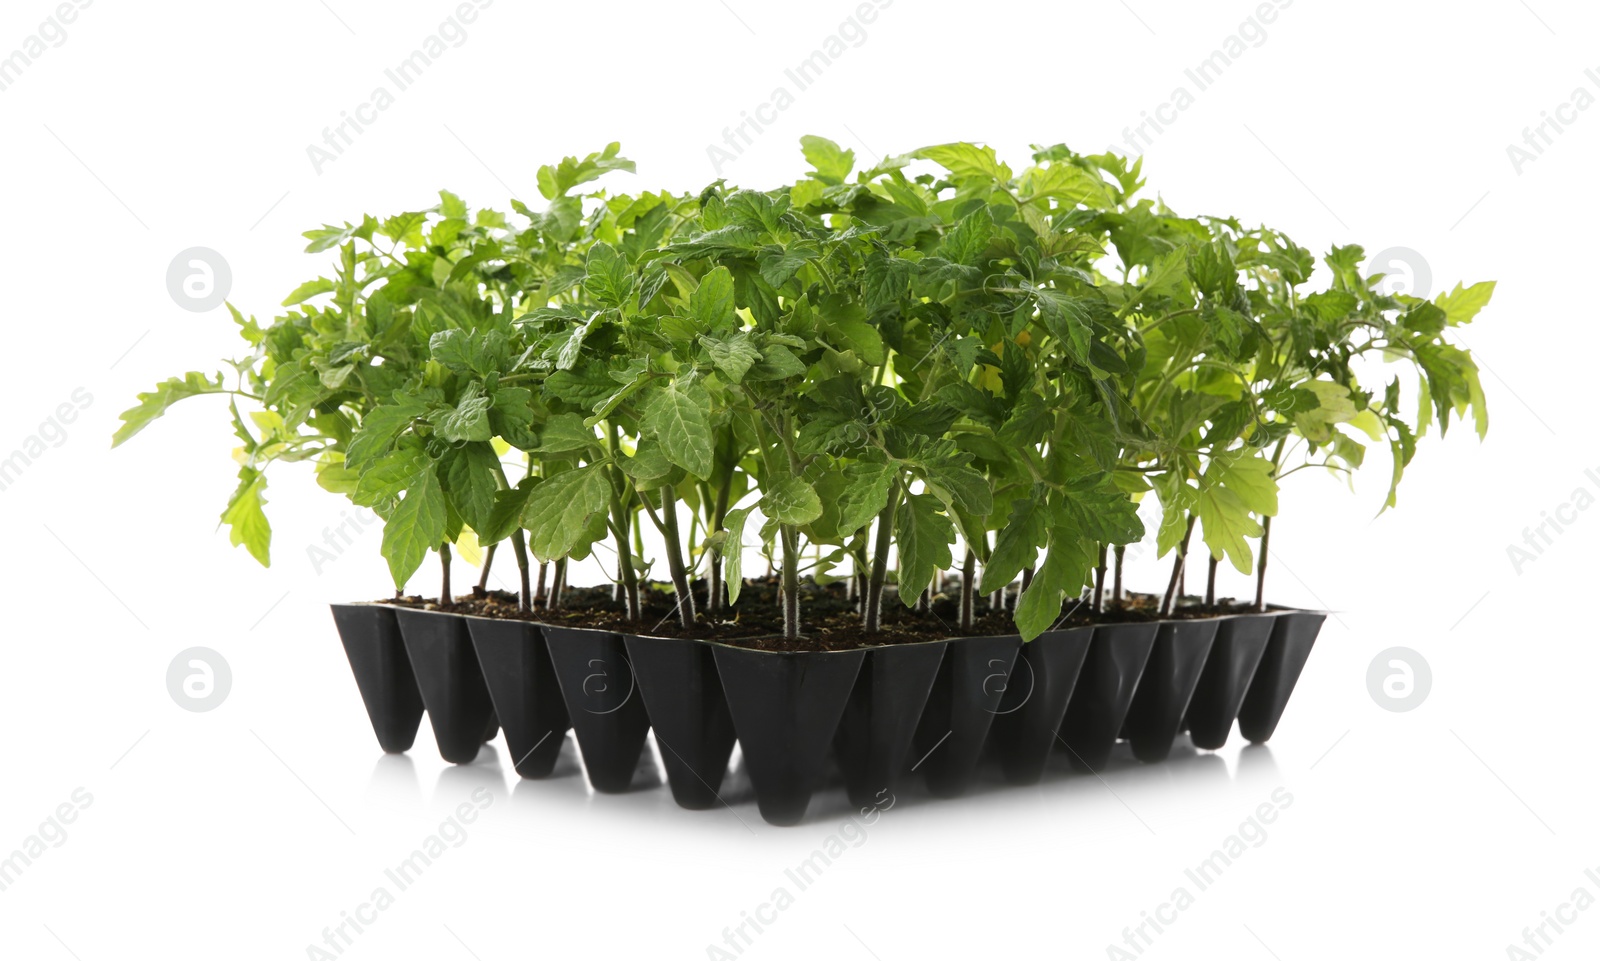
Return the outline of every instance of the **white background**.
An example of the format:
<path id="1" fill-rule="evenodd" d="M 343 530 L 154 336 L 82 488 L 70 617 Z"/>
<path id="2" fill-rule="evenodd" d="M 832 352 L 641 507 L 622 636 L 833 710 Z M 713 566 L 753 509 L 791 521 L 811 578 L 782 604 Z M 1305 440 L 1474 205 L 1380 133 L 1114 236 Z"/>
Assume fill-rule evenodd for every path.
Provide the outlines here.
<path id="1" fill-rule="evenodd" d="M 444 186 L 475 204 L 537 203 L 536 166 L 620 140 L 641 173 L 608 181 L 616 189 L 697 189 L 717 176 L 706 151 L 851 15 L 852 3 L 496 3 L 336 161 L 315 172 L 306 152 L 454 10 L 441 2 L 115 3 L 96 2 L 0 96 L 6 377 L 0 381 L 0 457 L 19 447 L 79 387 L 93 403 L 0 497 L 5 539 L 0 855 L 12 850 L 80 786 L 94 801 L 0 897 L 1 953 L 24 959 L 300 958 L 480 785 L 493 801 L 467 834 L 341 955 L 350 958 L 504 961 L 518 957 L 703 958 L 847 817 L 841 790 L 821 794 L 801 827 L 768 828 L 736 775 L 728 810 L 679 812 L 664 789 L 591 797 L 568 744 L 564 778 L 519 784 L 498 742 L 469 768 L 443 766 L 425 727 L 409 757 L 380 756 L 324 605 L 385 592 L 376 528 L 318 574 L 306 553 L 348 506 L 289 469 L 272 480 L 273 566 L 264 571 L 214 527 L 235 473 L 223 409 L 189 403 L 114 453 L 108 438 L 138 389 L 241 350 L 224 309 L 192 314 L 167 295 L 167 264 L 185 247 L 214 247 L 232 264 L 232 301 L 267 320 L 287 290 L 322 270 L 298 234 L 321 223 L 428 206 Z M 1183 213 L 1227 213 L 1282 228 L 1319 255 L 1335 242 L 1420 251 L 1436 292 L 1458 280 L 1499 280 L 1495 302 L 1465 334 L 1483 369 L 1494 425 L 1481 445 L 1467 428 L 1424 442 L 1393 511 L 1375 519 L 1389 470 L 1381 450 L 1354 487 L 1309 470 L 1290 480 L 1274 539 L 1273 599 L 1334 610 L 1271 748 L 1182 757 L 1153 769 L 1122 761 L 1102 781 L 1054 769 L 1041 786 L 931 803 L 912 790 L 742 953 L 747 958 L 1108 957 L 1108 950 L 1280 786 L 1294 799 L 1266 835 L 1144 951 L 1146 958 L 1498 958 L 1582 887 L 1600 896 L 1593 786 L 1594 571 L 1600 511 L 1587 511 L 1519 573 L 1506 550 L 1583 488 L 1600 495 L 1594 416 L 1593 230 L 1600 110 L 1587 110 L 1519 173 L 1506 148 L 1591 81 L 1600 10 L 1555 0 L 1425 3 L 1296 1 L 1145 150 L 1150 187 Z M 958 138 L 988 141 L 1018 168 L 1036 141 L 1098 152 L 1159 106 L 1254 10 L 1248 2 L 895 3 L 722 174 L 763 187 L 800 175 L 799 135 L 828 135 L 866 159 Z M 233 667 L 231 696 L 209 714 L 179 709 L 164 680 L 174 654 L 197 644 L 218 649 Z M 1432 664 L 1433 693 L 1412 713 L 1384 711 L 1367 692 L 1368 662 L 1402 644 Z M 54 10 L 46 0 L 10 0 L 0 12 L 0 57 L 22 44 Z M 1593 957 L 1600 942 L 1600 910 L 1589 908 L 1544 951 L 1549 958 Z M 1161 577 L 1150 551 L 1131 576 L 1147 589 Z"/>

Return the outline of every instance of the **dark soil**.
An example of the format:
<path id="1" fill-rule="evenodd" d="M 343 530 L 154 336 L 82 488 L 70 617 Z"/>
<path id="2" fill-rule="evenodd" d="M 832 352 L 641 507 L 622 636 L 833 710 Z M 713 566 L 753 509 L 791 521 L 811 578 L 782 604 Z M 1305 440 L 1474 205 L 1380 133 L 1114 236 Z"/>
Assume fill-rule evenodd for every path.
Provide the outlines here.
<path id="1" fill-rule="evenodd" d="M 706 582 L 693 583 L 697 612 L 693 626 L 682 627 L 670 583 L 641 584 L 644 617 L 630 621 L 610 586 L 565 589 L 560 609 L 550 610 L 537 602 L 531 611 L 519 611 L 517 595 L 502 591 L 458 596 L 450 606 L 419 596 L 388 598 L 381 602 L 421 609 L 497 618 L 526 620 L 623 633 L 713 641 L 748 649 L 779 652 L 837 651 L 974 636 L 1017 634 L 1011 610 L 992 610 L 987 596 L 977 597 L 972 631 L 958 630 L 959 579 L 949 578 L 926 614 L 902 604 L 892 586 L 885 591 L 880 631 L 870 634 L 863 629 L 861 612 L 842 581 L 821 585 L 808 578 L 801 583 L 802 638 L 784 639 L 778 577 L 750 578 L 742 589 L 737 605 L 710 613 L 705 610 Z M 1128 594 L 1121 605 L 1109 605 L 1096 617 L 1084 601 L 1066 609 L 1057 629 L 1103 623 L 1147 622 L 1159 619 L 1159 595 Z M 1197 598 L 1183 598 L 1170 618 L 1191 619 L 1253 611 L 1253 605 L 1228 598 L 1209 609 Z M 1016 605 L 1015 590 L 1007 593 L 1007 607 Z"/>
<path id="2" fill-rule="evenodd" d="M 1199 619 L 1234 614 L 1255 613 L 1254 603 L 1228 598 L 1220 599 L 1215 606 L 1207 607 L 1199 596 L 1186 596 L 1178 599 L 1171 614 L 1164 618 L 1159 613 L 1161 595 L 1128 593 L 1120 606 L 1107 601 L 1103 613 L 1092 619 L 1091 623 L 1119 623 Z"/>

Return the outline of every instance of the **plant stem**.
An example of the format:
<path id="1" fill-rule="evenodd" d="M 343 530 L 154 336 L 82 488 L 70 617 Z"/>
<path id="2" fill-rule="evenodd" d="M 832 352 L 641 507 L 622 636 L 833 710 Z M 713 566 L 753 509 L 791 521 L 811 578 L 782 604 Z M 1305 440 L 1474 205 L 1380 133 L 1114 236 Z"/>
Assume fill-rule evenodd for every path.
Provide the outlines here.
<path id="1" fill-rule="evenodd" d="M 1092 612 L 1097 614 L 1102 612 L 1105 582 L 1107 570 L 1107 545 L 1101 544 L 1099 548 L 1098 563 L 1095 572 L 1095 579 L 1094 594 L 1091 607 Z"/>
<path id="2" fill-rule="evenodd" d="M 519 526 L 511 534 L 513 549 L 519 571 L 519 589 L 518 608 L 521 613 L 528 613 L 537 601 L 536 597 L 530 593 L 529 582 L 529 560 L 525 544 L 523 529 Z M 509 489 L 510 484 L 497 458 L 494 464 L 494 471 L 499 489 Z M 494 545 L 491 545 L 489 558 L 485 562 L 482 584 L 486 585 L 489 568 L 489 561 L 493 558 Z M 544 569 L 541 564 L 540 575 L 540 594 L 543 592 Z M 533 468 L 530 463 L 529 473 Z"/>
<path id="3" fill-rule="evenodd" d="M 534 604 L 543 604 L 546 598 L 547 588 L 546 581 L 547 577 L 548 563 L 540 562 L 539 569 L 537 587 L 532 599 Z M 520 557 L 526 557 L 519 543 L 513 543 Z"/>
<path id="4" fill-rule="evenodd" d="M 871 570 L 863 603 L 863 629 L 871 634 L 880 631 L 882 596 L 886 580 L 894 521 L 899 499 L 899 486 L 896 482 L 891 488 L 888 501 L 879 516 Z"/>
<path id="5" fill-rule="evenodd" d="M 782 573 L 782 598 L 784 622 L 784 637 L 789 640 L 796 640 L 801 636 L 798 564 L 798 534 L 793 526 L 783 525 L 781 529 L 783 544 Z"/>
<path id="6" fill-rule="evenodd" d="M 496 554 L 498 544 L 491 544 L 487 549 L 479 580 L 474 591 L 475 596 L 486 596 L 487 588 L 491 567 Z"/>
<path id="7" fill-rule="evenodd" d="M 724 548 L 719 548 L 713 552 L 707 575 L 708 595 L 707 612 L 718 612 L 724 604 L 723 567 Z M 710 532 L 713 536 L 723 528 L 730 501 L 732 468 L 730 467 L 719 479 L 719 483 L 710 519 Z"/>
<path id="8" fill-rule="evenodd" d="M 1219 560 L 1215 555 L 1208 555 L 1208 569 L 1205 605 L 1208 610 L 1215 610 L 1215 597 L 1216 579 Z"/>
<path id="9" fill-rule="evenodd" d="M 693 626 L 695 619 L 695 604 L 682 554 L 677 511 L 677 498 L 675 489 L 669 484 L 662 487 L 662 506 L 665 548 L 667 555 L 669 570 L 674 586 L 680 625 L 686 629 Z"/>
<path id="10" fill-rule="evenodd" d="M 555 561 L 548 592 L 545 599 L 545 606 L 547 610 L 558 610 L 561 605 L 561 597 L 564 584 L 567 560 L 563 558 Z"/>
<path id="11" fill-rule="evenodd" d="M 1258 612 L 1265 612 L 1264 584 L 1268 564 L 1270 535 L 1273 516 L 1265 515 L 1262 519 L 1263 530 L 1260 543 L 1260 554 L 1257 571 L 1255 607 Z M 1274 478 L 1277 478 L 1279 463 L 1287 440 L 1287 436 L 1280 439 L 1274 450 L 1272 459 Z"/>
<path id="12" fill-rule="evenodd" d="M 1123 579 L 1123 573 L 1125 545 L 1116 545 L 1114 552 L 1114 573 L 1113 602 L 1115 606 L 1120 607 L 1124 604 Z"/>
<path id="13" fill-rule="evenodd" d="M 1190 515 L 1187 521 L 1185 534 L 1178 548 L 1174 561 L 1173 568 L 1168 587 L 1160 608 L 1160 615 L 1164 617 L 1170 615 L 1175 604 L 1184 567 L 1188 548 L 1195 522 L 1195 515 Z"/>
<path id="14" fill-rule="evenodd" d="M 1260 544 L 1260 555 L 1257 568 L 1255 603 L 1255 609 L 1259 612 L 1264 612 L 1266 608 L 1264 597 L 1264 585 L 1268 564 L 1270 535 L 1273 516 L 1265 516 L 1262 523 L 1263 531 Z"/>
<path id="15" fill-rule="evenodd" d="M 609 421 L 607 426 L 609 443 L 613 459 L 610 507 L 612 515 L 612 524 L 618 552 L 618 585 L 629 621 L 638 621 L 642 616 L 637 574 L 633 566 L 629 538 L 629 529 L 632 516 L 628 509 L 633 496 L 614 460 L 620 454 L 617 426 Z"/>
<path id="16" fill-rule="evenodd" d="M 449 542 L 441 542 L 439 549 L 439 554 L 441 561 L 441 588 L 439 602 L 440 607 L 449 606 L 454 602 L 451 587 L 451 554 Z"/>
<path id="17" fill-rule="evenodd" d="M 976 560 L 975 555 L 970 546 L 966 550 L 961 573 L 961 587 L 959 611 L 959 629 L 964 632 L 970 632 L 974 629 L 975 613 L 975 591 L 974 576 Z"/>
<path id="18" fill-rule="evenodd" d="M 527 613 L 533 609 L 533 595 L 530 589 L 530 564 L 525 545 L 523 530 L 519 528 L 512 533 L 511 537 L 513 549 L 519 572 L 519 585 L 518 606 L 519 612 Z M 541 584 L 543 575 L 543 568 L 541 564 Z"/>

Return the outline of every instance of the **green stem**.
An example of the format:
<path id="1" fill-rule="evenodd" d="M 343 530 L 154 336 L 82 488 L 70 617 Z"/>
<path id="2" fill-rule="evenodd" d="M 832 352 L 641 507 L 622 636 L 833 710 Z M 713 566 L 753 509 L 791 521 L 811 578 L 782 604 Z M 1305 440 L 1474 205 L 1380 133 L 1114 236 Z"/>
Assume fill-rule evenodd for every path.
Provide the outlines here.
<path id="1" fill-rule="evenodd" d="M 886 506 L 879 516 L 871 570 L 863 605 L 863 628 L 868 634 L 880 631 L 882 599 L 887 573 L 894 521 L 899 499 L 899 484 L 895 483 L 891 488 Z"/>

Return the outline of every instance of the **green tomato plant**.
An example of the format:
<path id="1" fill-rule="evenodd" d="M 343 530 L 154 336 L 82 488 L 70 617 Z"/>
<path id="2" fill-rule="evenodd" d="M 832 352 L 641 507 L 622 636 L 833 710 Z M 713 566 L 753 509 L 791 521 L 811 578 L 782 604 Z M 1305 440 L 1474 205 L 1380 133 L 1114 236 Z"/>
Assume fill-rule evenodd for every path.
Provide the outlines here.
<path id="1" fill-rule="evenodd" d="M 1363 465 L 1367 443 L 1388 444 L 1392 466 L 1387 509 L 1426 429 L 1471 414 L 1481 437 L 1488 423 L 1476 364 L 1451 335 L 1488 304 L 1493 283 L 1460 287 L 1431 301 L 1388 293 L 1360 273 L 1361 247 L 1335 247 L 1321 262 L 1280 232 L 1226 218 L 1187 218 L 1140 194 L 1143 162 L 1043 146 L 1016 172 L 987 147 L 963 142 L 922 148 L 858 170 L 854 154 L 821 137 L 802 138 L 807 173 L 768 191 L 715 183 L 696 194 L 613 194 L 588 184 L 633 166 L 615 145 L 537 171 L 544 209 L 474 210 L 446 191 L 433 208 L 309 231 L 308 253 L 335 255 L 329 274 L 299 286 L 267 327 L 229 307 L 248 350 L 227 377 L 190 372 L 141 395 L 112 440 L 119 445 L 187 397 L 225 396 L 239 446 L 239 483 L 221 515 L 233 541 L 267 564 L 266 469 L 277 461 L 312 461 L 318 483 L 383 518 L 382 552 L 399 593 L 433 552 L 441 558 L 440 605 L 452 605 L 451 552 L 483 555 L 482 591 L 499 544 L 509 542 L 519 570 L 519 610 L 561 607 L 567 566 L 605 549 L 615 553 L 613 600 L 626 621 L 642 623 L 650 600 L 644 530 L 654 530 L 680 630 L 737 620 L 748 540 L 774 562 L 784 637 L 803 638 L 802 571 L 822 586 L 844 579 L 867 635 L 883 631 L 891 587 L 914 619 L 942 594 L 944 571 L 958 571 L 955 633 L 977 631 L 982 600 L 1030 640 L 1077 612 L 1113 617 L 1124 606 L 1123 549 L 1144 537 L 1140 500 L 1159 502 L 1158 555 L 1175 555 L 1159 612 L 1176 609 L 1195 532 L 1209 559 L 1205 607 L 1213 610 L 1218 564 L 1255 576 L 1260 607 L 1280 481 L 1312 465 L 1349 475 Z M 1377 361 L 1409 365 L 1421 399 L 1408 414 L 1399 374 L 1375 390 L 1362 384 Z"/>

